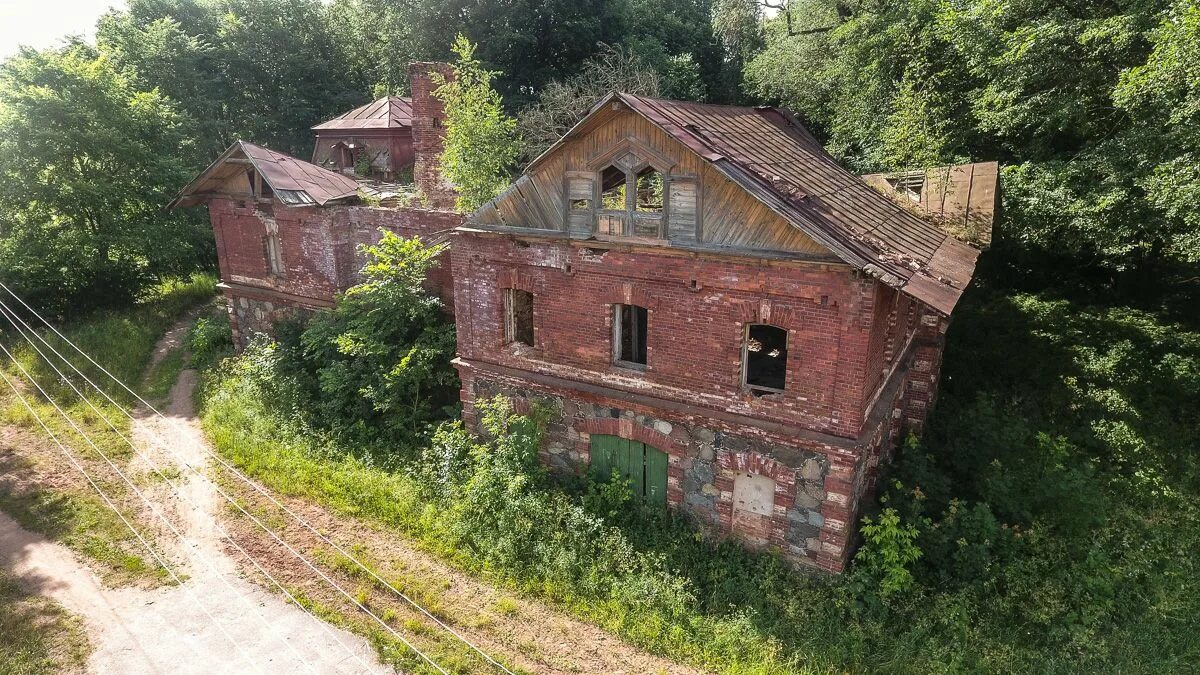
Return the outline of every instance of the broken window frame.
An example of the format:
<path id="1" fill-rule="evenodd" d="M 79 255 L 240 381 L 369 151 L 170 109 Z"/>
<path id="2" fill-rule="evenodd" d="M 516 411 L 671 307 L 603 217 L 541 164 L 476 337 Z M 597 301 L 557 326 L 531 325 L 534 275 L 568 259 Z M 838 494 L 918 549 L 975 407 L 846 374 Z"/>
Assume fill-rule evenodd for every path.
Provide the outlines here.
<path id="1" fill-rule="evenodd" d="M 773 324 L 763 323 L 752 323 L 745 325 L 743 333 L 742 356 L 742 387 L 757 396 L 771 394 L 784 393 L 786 389 L 788 370 L 788 342 L 790 338 L 789 332 L 784 328 Z M 755 339 L 752 334 L 755 328 L 767 328 L 782 332 L 783 341 L 782 350 L 783 370 L 781 378 L 781 386 L 778 388 L 768 385 L 752 382 L 751 363 L 751 340 Z M 767 349 L 765 343 L 760 349 Z M 761 382 L 761 378 L 754 378 Z"/>
<path id="2" fill-rule="evenodd" d="M 613 332 L 612 331 L 613 361 L 615 365 L 636 370 L 646 370 L 648 361 L 648 309 L 637 305 L 627 304 L 613 304 L 612 308 Z M 629 328 L 630 342 L 629 359 L 624 358 L 626 355 L 624 342 L 627 335 L 625 321 L 627 309 L 629 316 Z M 642 361 L 635 360 L 640 356 Z"/>
<path id="3" fill-rule="evenodd" d="M 266 236 L 265 243 L 269 275 L 283 277 L 285 270 L 282 259 L 281 243 L 278 234 L 270 231 Z"/>
<path id="4" fill-rule="evenodd" d="M 620 160 L 614 160 L 596 171 L 595 180 L 596 188 L 595 231 L 598 235 L 656 241 L 666 240 L 669 184 L 668 172 L 649 162 L 638 159 L 635 164 L 627 165 Z M 659 176 L 661 185 L 661 207 L 652 210 L 638 209 L 638 178 L 648 170 Z M 605 194 L 616 188 L 604 189 L 604 175 L 611 170 L 622 173 L 624 177 L 623 195 L 625 204 L 623 209 L 605 208 Z M 620 224 L 619 233 L 612 225 L 612 219 L 617 219 Z"/>
<path id="5" fill-rule="evenodd" d="M 523 345 L 529 347 L 534 347 L 535 337 L 534 324 L 535 302 L 533 293 L 515 288 L 507 288 L 504 294 L 504 339 L 506 345 Z M 528 311 L 521 314 L 527 318 L 528 323 L 526 326 L 518 314 L 518 302 L 527 299 Z"/>

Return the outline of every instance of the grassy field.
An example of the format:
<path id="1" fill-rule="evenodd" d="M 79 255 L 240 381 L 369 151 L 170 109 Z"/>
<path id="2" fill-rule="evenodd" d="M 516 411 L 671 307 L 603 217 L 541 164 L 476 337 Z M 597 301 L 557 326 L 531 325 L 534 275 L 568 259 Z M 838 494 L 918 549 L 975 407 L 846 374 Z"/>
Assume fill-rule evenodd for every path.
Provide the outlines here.
<path id="1" fill-rule="evenodd" d="M 888 595 L 864 566 L 833 580 L 793 572 L 773 557 L 704 541 L 671 515 L 631 514 L 602 518 L 582 507 L 586 501 L 531 482 L 521 491 L 494 502 L 491 531 L 473 522 L 481 506 L 459 493 L 438 497 L 412 472 L 383 470 L 354 448 L 339 447 L 270 405 L 283 382 L 265 377 L 263 353 L 209 377 L 203 412 L 204 426 L 220 451 L 275 490 L 312 499 L 344 513 L 382 523 L 469 571 L 552 601 L 649 649 L 723 672 L 758 673 L 853 669 L 878 672 L 1079 672 L 1179 672 L 1200 659 L 1200 499 L 1196 441 L 1200 420 L 1200 331 L 1149 311 L 1088 305 L 1034 295 L 1012 295 L 980 288 L 970 293 L 951 331 L 940 403 L 924 442 L 903 449 L 880 500 L 917 531 L 922 557 L 909 567 L 914 583 Z"/>
<path id="2" fill-rule="evenodd" d="M 0 422 L 25 428 L 38 449 L 23 448 L 5 461 L 8 480 L 0 482 L 0 508 L 18 520 L 24 527 L 60 541 L 94 562 L 107 584 L 160 583 L 167 578 L 117 516 L 75 472 L 24 405 L 3 385 L 0 389 Z M 102 313 L 61 329 L 68 338 L 123 381 L 137 387 L 158 338 L 185 312 L 215 295 L 215 279 L 199 275 L 187 280 L 165 284 L 128 310 Z M 5 344 L 14 345 L 17 359 L 78 424 L 105 454 L 119 464 L 130 458 L 133 451 L 103 419 L 58 378 L 49 364 L 5 325 Z M 107 468 L 102 459 L 47 401 L 37 396 L 26 395 L 36 412 L 90 470 L 107 494 L 132 513 L 136 505 L 124 482 Z M 99 370 L 72 352 L 60 338 L 45 333 L 48 341 L 126 408 L 132 407 L 133 397 L 108 381 Z M 165 358 L 144 394 L 154 396 L 165 392 L 183 364 L 182 353 Z M 129 420 L 114 406 L 93 393 L 89 400 L 122 434 L 129 435 Z M 10 361 L 2 366 L 9 376 L 21 380 L 19 370 Z M 75 377 L 75 385 L 86 392 L 87 384 Z M 34 388 L 25 382 L 27 393 Z M 55 363 L 66 372 L 65 364 Z"/>

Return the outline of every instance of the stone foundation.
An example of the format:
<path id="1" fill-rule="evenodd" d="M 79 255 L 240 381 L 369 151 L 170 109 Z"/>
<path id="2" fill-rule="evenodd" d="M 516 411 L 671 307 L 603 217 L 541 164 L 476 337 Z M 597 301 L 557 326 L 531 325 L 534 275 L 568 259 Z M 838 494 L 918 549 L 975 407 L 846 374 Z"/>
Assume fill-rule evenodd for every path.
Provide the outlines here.
<path id="1" fill-rule="evenodd" d="M 890 451 L 897 414 L 880 415 L 871 434 L 857 440 L 826 438 L 803 432 L 792 434 L 707 417 L 701 409 L 685 413 L 631 402 L 617 392 L 612 397 L 531 382 L 460 361 L 456 362 L 463 380 L 464 419 L 471 429 L 478 425 L 473 401 L 501 394 L 513 400 L 520 410 L 536 404 L 550 413 L 540 459 L 559 474 L 581 475 L 590 465 L 590 436 L 598 433 L 639 441 L 668 455 L 667 506 L 686 512 L 708 536 L 735 538 L 752 548 L 775 550 L 793 563 L 839 573 L 849 560 L 850 539 L 860 499 L 866 492 L 881 454 Z"/>

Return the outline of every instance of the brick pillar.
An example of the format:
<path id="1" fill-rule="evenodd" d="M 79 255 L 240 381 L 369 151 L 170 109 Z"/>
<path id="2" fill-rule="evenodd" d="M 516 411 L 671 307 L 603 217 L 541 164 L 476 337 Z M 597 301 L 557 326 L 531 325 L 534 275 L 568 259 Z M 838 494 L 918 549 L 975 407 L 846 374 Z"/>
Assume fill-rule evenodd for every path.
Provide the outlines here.
<path id="1" fill-rule="evenodd" d="M 433 73 L 439 73 L 448 79 L 453 78 L 453 69 L 449 64 L 438 62 L 414 62 L 407 67 L 411 86 L 412 110 L 412 127 L 414 158 L 414 180 L 417 186 L 427 198 L 431 207 L 437 209 L 453 209 L 457 197 L 454 188 L 441 177 L 439 168 L 440 158 L 444 147 L 445 115 L 443 103 L 432 94 L 439 85 L 434 81 Z"/>
<path id="2" fill-rule="evenodd" d="M 901 398 L 901 423 L 918 435 L 922 431 L 930 409 L 936 398 L 948 319 L 924 307 L 920 313 L 908 369 Z"/>

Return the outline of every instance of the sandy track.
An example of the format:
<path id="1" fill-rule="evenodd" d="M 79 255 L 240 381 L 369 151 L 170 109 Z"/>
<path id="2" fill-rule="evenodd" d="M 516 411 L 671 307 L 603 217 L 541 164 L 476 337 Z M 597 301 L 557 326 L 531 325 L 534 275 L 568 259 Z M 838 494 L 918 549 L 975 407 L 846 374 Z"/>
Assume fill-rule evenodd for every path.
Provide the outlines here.
<path id="1" fill-rule="evenodd" d="M 222 502 L 211 483 L 185 468 L 181 462 L 204 468 L 204 454 L 198 444 L 203 442 L 195 425 L 190 423 L 195 372 L 186 371 L 172 390 L 167 422 L 138 412 L 144 418 L 134 426 L 134 440 L 151 462 L 135 457 L 125 472 L 134 475 L 151 470 L 151 463 L 164 471 L 173 467 L 179 474 L 172 480 L 183 500 L 165 482 L 142 489 L 190 543 L 186 548 L 159 520 L 150 525 L 177 574 L 186 580 L 181 586 L 108 588 L 71 550 L 25 530 L 8 516 L 0 513 L 0 561 L 26 590 L 51 598 L 82 618 L 94 648 L 87 667 L 91 672 L 124 674 L 243 672 L 285 673 L 300 672 L 335 673 L 394 672 L 377 661 L 373 650 L 361 637 L 325 625 L 298 607 L 240 577 L 237 563 L 230 558 L 216 519 Z M 19 433 L 6 435 L 10 440 L 42 442 Z M 58 456 L 64 472 L 74 471 Z M 147 508 L 141 522 L 154 516 Z"/>

